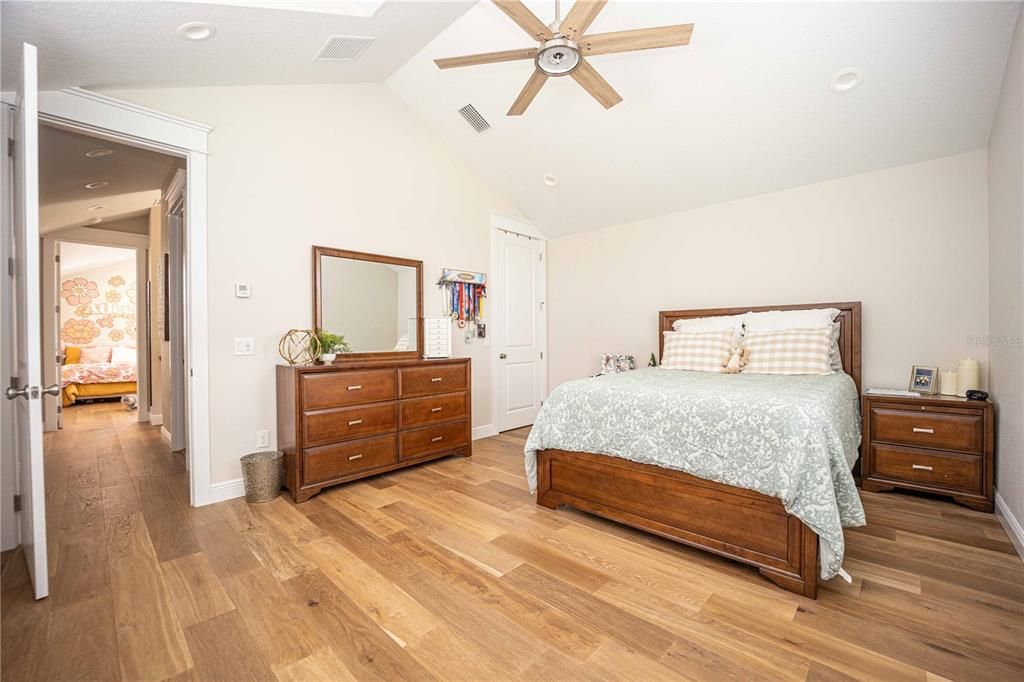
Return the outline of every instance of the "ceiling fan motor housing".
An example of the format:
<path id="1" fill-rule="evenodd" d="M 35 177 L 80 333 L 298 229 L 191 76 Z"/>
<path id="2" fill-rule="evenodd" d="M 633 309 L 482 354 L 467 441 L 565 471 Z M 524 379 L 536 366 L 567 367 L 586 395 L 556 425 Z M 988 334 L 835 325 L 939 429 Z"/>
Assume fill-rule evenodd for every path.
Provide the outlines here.
<path id="1" fill-rule="evenodd" d="M 557 34 L 554 38 L 542 43 L 538 50 L 535 60 L 536 67 L 547 75 L 555 77 L 568 75 L 578 68 L 582 61 L 580 51 L 576 42 Z"/>

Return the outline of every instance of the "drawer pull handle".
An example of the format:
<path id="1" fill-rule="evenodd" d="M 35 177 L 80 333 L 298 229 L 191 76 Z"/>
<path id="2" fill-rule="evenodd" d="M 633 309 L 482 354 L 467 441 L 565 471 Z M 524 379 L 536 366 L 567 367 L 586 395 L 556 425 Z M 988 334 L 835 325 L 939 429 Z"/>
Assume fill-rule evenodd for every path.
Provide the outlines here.
<path id="1" fill-rule="evenodd" d="M 347 390 L 352 391 L 356 390 L 360 390 L 362 389 L 362 385 L 351 385 L 347 387 Z"/>
<path id="2" fill-rule="evenodd" d="M 443 438 L 443 436 L 436 436 L 438 437 L 433 437 L 431 440 L 431 442 L 438 442 L 442 440 Z"/>
<path id="3" fill-rule="evenodd" d="M 362 424 L 363 420 L 362 419 L 358 419 L 356 420 L 352 420 L 348 421 L 348 425 L 351 426 Z"/>
<path id="4" fill-rule="evenodd" d="M 934 428 L 929 428 L 913 427 L 913 433 L 919 433 L 934 434 Z"/>
<path id="5" fill-rule="evenodd" d="M 360 454 L 353 455 L 348 457 L 348 460 L 351 461 L 362 459 L 364 455 L 360 453 Z"/>
<path id="6" fill-rule="evenodd" d="M 434 383 L 443 381 L 441 377 L 434 377 L 436 378 L 431 378 L 431 382 Z"/>
<path id="7" fill-rule="evenodd" d="M 933 471 L 933 467 L 925 465 L 913 464 L 912 469 L 916 470 L 929 471 Z"/>
<path id="8" fill-rule="evenodd" d="M 441 407 L 435 407 L 431 409 L 431 412 L 434 413 L 442 411 L 443 408 Z"/>

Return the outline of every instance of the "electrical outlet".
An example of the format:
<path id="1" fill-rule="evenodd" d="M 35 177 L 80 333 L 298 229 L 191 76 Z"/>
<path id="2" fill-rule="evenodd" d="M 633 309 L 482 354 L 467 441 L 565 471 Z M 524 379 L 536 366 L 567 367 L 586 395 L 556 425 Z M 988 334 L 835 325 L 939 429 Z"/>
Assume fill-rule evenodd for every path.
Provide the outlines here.
<path id="1" fill-rule="evenodd" d="M 240 337 L 234 339 L 234 355 L 254 355 L 254 341 L 252 337 Z"/>
<path id="2" fill-rule="evenodd" d="M 256 432 L 256 448 L 265 448 L 269 447 L 269 430 L 260 430 Z"/>

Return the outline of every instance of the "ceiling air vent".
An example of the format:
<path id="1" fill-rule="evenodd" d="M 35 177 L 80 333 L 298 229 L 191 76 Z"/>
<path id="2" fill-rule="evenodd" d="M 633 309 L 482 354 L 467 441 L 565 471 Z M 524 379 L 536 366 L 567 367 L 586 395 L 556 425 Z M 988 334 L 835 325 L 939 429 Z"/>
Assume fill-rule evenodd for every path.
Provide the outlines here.
<path id="1" fill-rule="evenodd" d="M 468 104 L 458 110 L 463 117 L 473 128 L 478 133 L 482 133 L 491 128 L 491 126 L 475 108 L 472 104 Z"/>
<path id="2" fill-rule="evenodd" d="M 333 35 L 329 37 L 315 57 L 313 61 L 352 61 L 358 59 L 373 41 L 373 37 Z"/>

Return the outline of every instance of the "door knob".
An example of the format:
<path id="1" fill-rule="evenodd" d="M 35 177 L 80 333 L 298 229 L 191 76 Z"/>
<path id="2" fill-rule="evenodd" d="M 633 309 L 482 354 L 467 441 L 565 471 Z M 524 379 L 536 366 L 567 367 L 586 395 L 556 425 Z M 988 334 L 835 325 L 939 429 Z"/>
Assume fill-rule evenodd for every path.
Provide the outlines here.
<path id="1" fill-rule="evenodd" d="M 506 353 L 500 353 L 499 356 L 500 359 L 506 359 L 507 357 Z"/>
<path id="2" fill-rule="evenodd" d="M 12 385 L 5 390 L 5 397 L 10 400 L 12 400 L 21 397 L 28 399 L 29 397 L 29 386 L 27 385 L 19 389 Z"/>
<path id="3" fill-rule="evenodd" d="M 43 389 L 42 388 L 42 393 L 53 396 L 58 396 L 61 392 L 61 387 L 59 383 L 56 383 L 52 385 Z"/>

